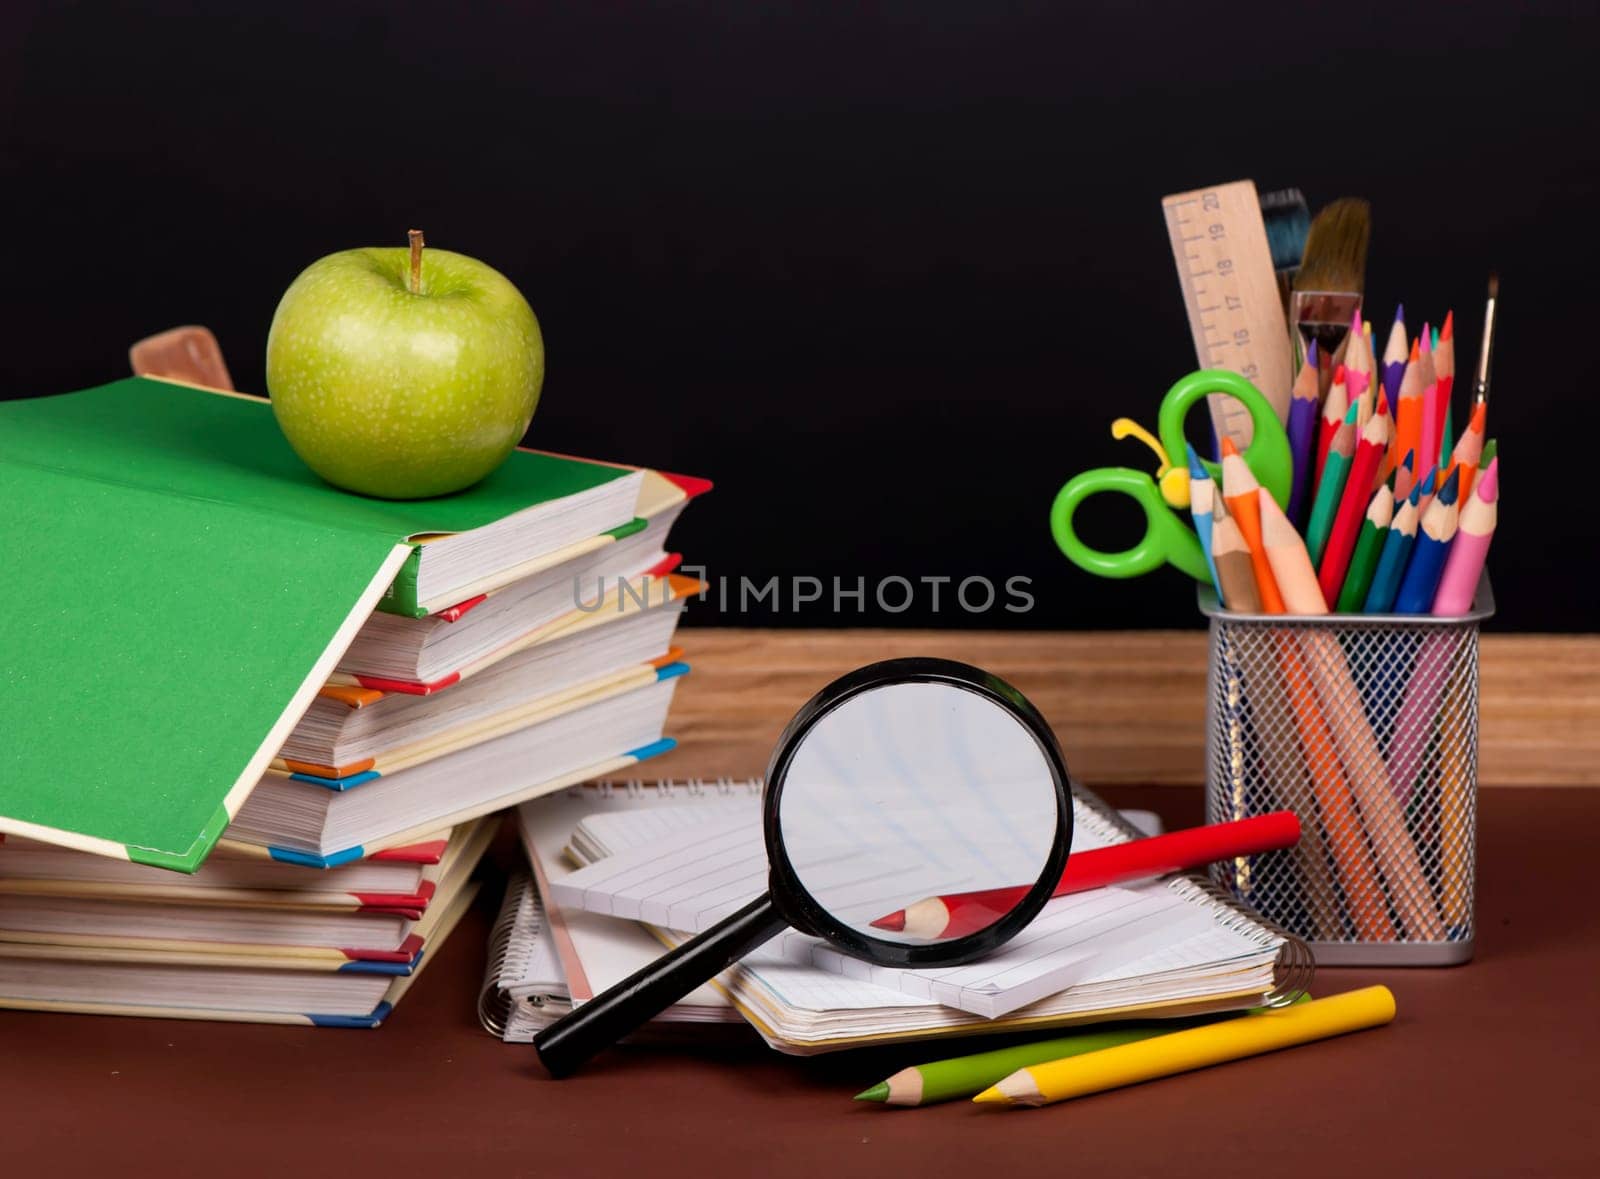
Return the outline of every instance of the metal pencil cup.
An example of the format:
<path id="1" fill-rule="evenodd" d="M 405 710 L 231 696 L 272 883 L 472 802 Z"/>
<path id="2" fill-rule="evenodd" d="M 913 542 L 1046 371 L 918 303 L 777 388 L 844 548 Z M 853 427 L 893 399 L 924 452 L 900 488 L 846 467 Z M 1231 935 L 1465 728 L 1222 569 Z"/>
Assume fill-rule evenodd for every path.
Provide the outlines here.
<path id="1" fill-rule="evenodd" d="M 1484 578 L 1470 614 L 1458 617 L 1399 615 L 1274 616 L 1237 614 L 1219 608 L 1214 590 L 1202 588 L 1200 606 L 1210 620 L 1207 723 L 1207 821 L 1218 822 L 1289 808 L 1300 817 L 1303 835 L 1296 848 L 1214 864 L 1213 879 L 1243 903 L 1310 943 L 1321 964 L 1448 965 L 1472 957 L 1478 732 L 1478 638 L 1480 621 L 1494 613 L 1492 593 Z"/>

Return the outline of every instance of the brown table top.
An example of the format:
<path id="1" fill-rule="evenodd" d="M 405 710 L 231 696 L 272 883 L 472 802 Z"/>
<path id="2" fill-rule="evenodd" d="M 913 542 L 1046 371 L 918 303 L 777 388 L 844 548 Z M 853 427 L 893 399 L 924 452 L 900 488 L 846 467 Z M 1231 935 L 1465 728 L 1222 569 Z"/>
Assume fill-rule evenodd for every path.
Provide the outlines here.
<path id="1" fill-rule="evenodd" d="M 1483 792 L 1478 960 L 1443 970 L 1324 970 L 1314 989 L 1320 994 L 1381 981 L 1396 993 L 1399 1013 L 1393 1026 L 1036 1111 L 995 1111 L 960 1103 L 912 1111 L 855 1105 L 850 1096 L 898 1068 L 945 1052 L 911 1046 L 794 1060 L 744 1042 L 616 1050 L 570 1081 L 546 1080 L 527 1047 L 501 1044 L 478 1029 L 473 1011 L 499 879 L 492 867 L 483 899 L 382 1029 L 372 1032 L 0 1012 L 0 1174 L 70 1174 L 92 1162 L 105 1173 L 354 1173 L 561 1175 L 581 1173 L 826 1175 L 959 1173 L 1144 1174 L 1421 1174 L 1600 1174 L 1600 1145 L 1590 1120 L 1600 1085 L 1600 1023 L 1590 1002 L 1600 970 L 1600 919 L 1587 858 L 1600 817 L 1600 790 L 1489 789 Z M 1149 806 L 1174 825 L 1200 820 L 1198 789 L 1113 787 L 1104 792 L 1117 805 Z"/>

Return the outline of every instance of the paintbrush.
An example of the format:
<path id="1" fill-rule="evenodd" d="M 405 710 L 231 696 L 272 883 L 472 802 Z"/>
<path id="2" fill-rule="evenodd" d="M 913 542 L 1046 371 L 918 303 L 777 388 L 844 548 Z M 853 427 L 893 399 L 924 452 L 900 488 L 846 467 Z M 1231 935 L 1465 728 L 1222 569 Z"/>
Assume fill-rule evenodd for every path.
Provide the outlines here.
<path id="1" fill-rule="evenodd" d="M 1371 223 L 1370 203 L 1360 198 L 1340 198 L 1322 209 L 1311 223 L 1301 264 L 1293 282 L 1288 315 L 1296 359 L 1303 358 L 1312 339 L 1317 341 L 1321 370 L 1330 375 L 1334 364 L 1343 362 L 1342 350 L 1353 318 L 1360 312 Z"/>
<path id="2" fill-rule="evenodd" d="M 1488 289 L 1483 332 L 1473 384 L 1472 399 L 1474 405 L 1488 401 L 1490 370 L 1498 295 L 1498 274 L 1491 271 L 1488 281 Z"/>
<path id="3" fill-rule="evenodd" d="M 1297 187 L 1259 194 L 1258 199 L 1282 301 L 1286 311 L 1294 278 L 1301 264 L 1310 226 L 1310 215 L 1305 197 Z"/>

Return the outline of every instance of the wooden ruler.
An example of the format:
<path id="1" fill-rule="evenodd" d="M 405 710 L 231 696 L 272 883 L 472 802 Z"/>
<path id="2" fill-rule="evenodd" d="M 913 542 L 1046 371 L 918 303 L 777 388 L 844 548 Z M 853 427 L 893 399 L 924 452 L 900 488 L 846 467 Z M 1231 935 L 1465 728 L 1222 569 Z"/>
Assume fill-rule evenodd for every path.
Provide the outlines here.
<path id="1" fill-rule="evenodd" d="M 1286 423 L 1294 371 L 1289 334 L 1254 182 L 1243 180 L 1164 197 L 1162 205 L 1200 367 L 1233 370 L 1254 383 Z M 1241 402 L 1216 393 L 1207 400 L 1218 437 L 1230 436 L 1241 450 L 1251 441 L 1252 423 Z"/>

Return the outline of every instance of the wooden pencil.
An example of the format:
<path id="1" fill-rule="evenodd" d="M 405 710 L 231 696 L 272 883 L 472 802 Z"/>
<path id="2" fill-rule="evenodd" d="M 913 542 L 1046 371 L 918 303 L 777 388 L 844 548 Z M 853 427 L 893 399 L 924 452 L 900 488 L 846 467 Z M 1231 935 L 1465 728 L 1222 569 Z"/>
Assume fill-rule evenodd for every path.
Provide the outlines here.
<path id="1" fill-rule="evenodd" d="M 1393 608 L 1396 613 L 1430 613 L 1443 569 L 1446 556 L 1457 531 L 1460 508 L 1458 501 L 1459 471 L 1452 471 L 1421 518 L 1418 537 L 1409 561 Z"/>
<path id="2" fill-rule="evenodd" d="M 1340 503 L 1356 447 L 1356 421 L 1358 406 L 1351 405 L 1331 442 L 1307 524 L 1306 541 L 1313 561 L 1320 559 Z"/>
<path id="3" fill-rule="evenodd" d="M 1408 831 L 1363 704 L 1337 636 L 1322 627 L 1309 627 L 1299 634 L 1302 653 L 1324 717 L 1336 718 L 1328 725 L 1383 876 L 1389 885 L 1391 900 L 1411 938 L 1439 941 L 1444 932 L 1414 843 Z M 1327 607 L 1305 546 L 1281 513 L 1270 513 L 1263 507 L 1263 538 L 1286 603 L 1295 614 L 1327 614 Z"/>
<path id="4" fill-rule="evenodd" d="M 1318 428 L 1319 375 L 1316 343 L 1314 339 L 1309 346 L 1307 355 L 1292 389 L 1287 429 L 1293 466 L 1293 475 L 1288 510 L 1291 520 L 1303 521 L 1311 493 L 1313 466 Z"/>
<path id="5" fill-rule="evenodd" d="M 1332 441 L 1339 431 L 1350 407 L 1344 371 L 1341 367 L 1335 368 L 1332 384 L 1323 403 L 1312 482 L 1311 494 L 1314 498 L 1320 488 L 1322 473 L 1325 468 L 1327 457 Z"/>
<path id="6" fill-rule="evenodd" d="M 1423 332 L 1419 336 L 1420 345 L 1417 361 L 1420 370 L 1419 379 L 1422 389 L 1422 412 L 1420 422 L 1420 452 L 1427 462 L 1439 462 L 1439 431 L 1442 424 L 1442 415 L 1438 411 L 1438 383 L 1434 365 L 1428 328 L 1425 323 Z"/>
<path id="7" fill-rule="evenodd" d="M 1371 497 L 1335 607 L 1339 613 L 1352 613 L 1360 611 L 1370 588 L 1392 517 L 1395 501 L 1390 485 L 1378 487 Z"/>
<path id="8" fill-rule="evenodd" d="M 1385 347 L 1381 372 L 1383 387 L 1392 405 L 1397 405 L 1401 382 L 1410 355 L 1405 329 L 1403 304 L 1397 304 L 1396 313 Z"/>
<path id="9" fill-rule="evenodd" d="M 1397 396 L 1391 399 L 1395 420 L 1395 430 L 1389 460 L 1384 471 L 1385 477 L 1408 451 L 1417 453 L 1416 467 L 1420 473 L 1436 461 L 1426 458 L 1421 448 L 1421 428 L 1423 411 L 1421 373 L 1418 363 L 1418 345 L 1412 342 L 1411 363 L 1406 365 L 1400 381 Z"/>
<path id="10" fill-rule="evenodd" d="M 1418 493 L 1418 510 L 1419 522 L 1425 514 L 1435 495 L 1439 485 L 1440 478 L 1444 473 L 1436 466 L 1432 466 L 1420 480 L 1416 489 Z"/>
<path id="11" fill-rule="evenodd" d="M 1280 666 L 1313 785 L 1323 828 L 1325 846 L 1332 852 L 1335 870 L 1345 895 L 1348 914 L 1363 940 L 1393 940 L 1396 935 L 1356 806 L 1354 791 L 1335 750 L 1336 740 L 1307 670 L 1299 643 L 1312 634 L 1284 630 L 1276 633 Z M 1262 504 L 1263 536 L 1277 576 L 1283 579 L 1285 598 L 1295 614 L 1325 614 L 1327 610 L 1304 544 L 1285 517 Z"/>
<path id="12" fill-rule="evenodd" d="M 1461 470 L 1460 484 L 1464 500 L 1469 497 L 1474 486 L 1476 474 L 1482 458 L 1486 419 L 1487 403 L 1478 403 L 1473 408 L 1469 422 L 1450 454 L 1451 464 Z"/>
<path id="13" fill-rule="evenodd" d="M 1439 334 L 1433 357 L 1437 387 L 1436 413 L 1438 420 L 1438 436 L 1441 440 L 1441 453 L 1438 460 L 1442 462 L 1452 448 L 1448 438 L 1448 426 L 1454 379 L 1456 371 L 1453 320 L 1453 310 L 1449 310 Z"/>
<path id="14" fill-rule="evenodd" d="M 1485 443 L 1479 459 L 1479 465 L 1474 477 L 1474 490 L 1481 481 L 1487 467 L 1497 456 L 1497 439 L 1490 438 Z"/>
<path id="15" fill-rule="evenodd" d="M 1362 608 L 1367 614 L 1385 614 L 1391 612 L 1416 536 L 1420 488 L 1414 487 L 1407 499 L 1398 506 L 1391 521 L 1371 584 Z"/>
<path id="16" fill-rule="evenodd" d="M 1364 427 L 1351 464 L 1351 468 L 1318 564 L 1318 580 L 1326 603 L 1331 609 L 1337 603 L 1370 499 L 1372 484 L 1387 447 L 1390 422 L 1387 411 L 1387 399 L 1380 393 L 1377 409 Z"/>
<path id="17" fill-rule="evenodd" d="M 1262 603 L 1252 567 L 1249 549 L 1237 524 L 1228 512 L 1225 499 L 1216 496 L 1213 503 L 1212 537 L 1213 557 L 1217 570 L 1221 596 L 1227 609 L 1240 613 L 1257 614 L 1262 612 Z"/>
<path id="18" fill-rule="evenodd" d="M 1409 497 L 1411 490 L 1416 484 L 1416 451 L 1407 451 L 1401 462 L 1392 472 L 1394 497 L 1396 501 L 1402 501 Z"/>
<path id="19" fill-rule="evenodd" d="M 1367 340 L 1361 328 L 1359 307 L 1353 316 L 1350 330 L 1346 338 L 1345 363 L 1348 398 L 1360 407 L 1358 414 L 1358 427 L 1363 426 L 1374 410 L 1376 385 L 1372 378 L 1373 359 L 1367 347 Z"/>
<path id="20" fill-rule="evenodd" d="M 1448 616 L 1462 615 L 1470 610 L 1497 522 L 1498 496 L 1498 458 L 1491 461 L 1466 506 L 1461 510 L 1455 535 L 1447 553 L 1431 608 L 1432 614 Z"/>
<path id="21" fill-rule="evenodd" d="M 1284 606 L 1261 543 L 1261 524 L 1258 503 L 1259 484 L 1230 438 L 1224 437 L 1221 443 L 1222 455 L 1222 495 L 1227 504 L 1229 514 L 1236 522 L 1248 548 L 1263 610 L 1268 613 L 1283 613 Z"/>

